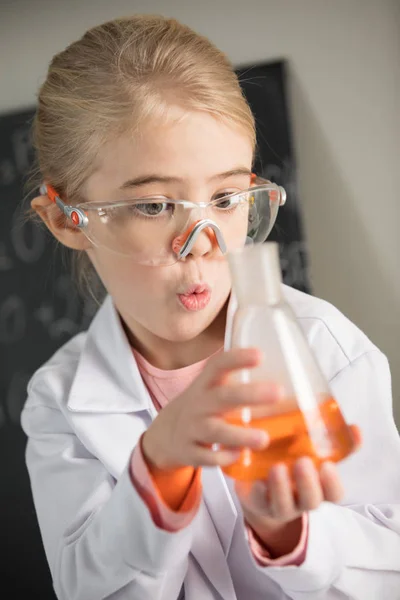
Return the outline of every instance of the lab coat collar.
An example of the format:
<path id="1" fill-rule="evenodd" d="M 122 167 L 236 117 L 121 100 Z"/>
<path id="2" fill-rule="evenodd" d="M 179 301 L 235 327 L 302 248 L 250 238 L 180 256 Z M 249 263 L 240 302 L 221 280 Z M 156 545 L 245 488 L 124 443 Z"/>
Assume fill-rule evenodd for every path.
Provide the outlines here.
<path id="1" fill-rule="evenodd" d="M 123 328 L 120 317 L 111 297 L 109 294 L 95 316 L 88 330 L 85 341 L 67 403 L 68 409 L 75 412 L 126 413 L 144 410 L 152 410 L 151 400 L 142 379 L 128 340 Z M 232 321 L 237 303 L 232 293 L 228 304 L 225 340 L 225 349 L 229 348 L 230 342 Z"/>
<path id="2" fill-rule="evenodd" d="M 107 296 L 103 304 L 95 316 L 88 330 L 85 341 L 67 403 L 69 410 L 77 412 L 125 413 L 150 409 L 151 400 L 146 390 L 118 313 L 110 296 Z"/>

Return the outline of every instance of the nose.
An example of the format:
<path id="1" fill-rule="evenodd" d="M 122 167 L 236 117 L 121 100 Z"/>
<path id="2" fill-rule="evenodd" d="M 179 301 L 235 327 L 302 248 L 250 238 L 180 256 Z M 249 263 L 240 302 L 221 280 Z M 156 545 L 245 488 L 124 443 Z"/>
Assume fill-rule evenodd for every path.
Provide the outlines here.
<path id="1" fill-rule="evenodd" d="M 216 246 L 215 235 L 213 231 L 209 228 L 204 228 L 199 234 L 191 246 L 187 256 L 195 258 L 206 257 L 210 255 L 214 250 Z"/>
<path id="2" fill-rule="evenodd" d="M 190 256 L 194 257 L 207 256 L 219 248 L 223 254 L 226 252 L 226 246 L 221 232 L 216 223 L 209 219 L 203 219 L 195 222 L 180 236 L 174 239 L 172 243 L 172 249 L 177 254 L 180 259 Z"/>

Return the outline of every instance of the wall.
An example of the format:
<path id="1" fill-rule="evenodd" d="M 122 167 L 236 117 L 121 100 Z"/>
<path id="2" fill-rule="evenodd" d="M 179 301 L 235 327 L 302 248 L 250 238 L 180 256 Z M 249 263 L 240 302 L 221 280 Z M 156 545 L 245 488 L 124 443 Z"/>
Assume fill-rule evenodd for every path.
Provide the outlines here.
<path id="1" fill-rule="evenodd" d="M 197 2 L 142 0 L 102 0 L 83 2 L 79 0 L 2 0 L 0 17 L 0 112 L 31 106 L 51 56 L 83 33 L 87 28 L 107 19 L 136 12 L 152 12 L 175 16 L 211 38 L 228 54 L 235 65 L 283 57 L 289 59 L 291 68 L 291 103 L 305 225 L 310 251 L 311 273 L 315 294 L 331 301 L 362 328 L 389 357 L 393 373 L 395 412 L 400 425 L 400 209 L 398 180 L 400 125 L 400 3 L 394 0 L 248 0 L 240 6 L 229 0 L 204 0 Z"/>

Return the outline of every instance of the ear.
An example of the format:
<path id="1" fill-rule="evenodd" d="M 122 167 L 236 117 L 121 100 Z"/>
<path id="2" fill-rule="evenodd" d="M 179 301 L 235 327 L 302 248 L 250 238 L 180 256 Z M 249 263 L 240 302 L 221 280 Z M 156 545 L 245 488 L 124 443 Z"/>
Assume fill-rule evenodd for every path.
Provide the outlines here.
<path id="1" fill-rule="evenodd" d="M 31 207 L 39 216 L 56 239 L 64 245 L 75 250 L 89 250 L 92 246 L 90 242 L 79 228 L 74 225 L 62 212 L 57 205 L 50 200 L 47 195 L 42 195 L 34 198 L 31 202 Z"/>

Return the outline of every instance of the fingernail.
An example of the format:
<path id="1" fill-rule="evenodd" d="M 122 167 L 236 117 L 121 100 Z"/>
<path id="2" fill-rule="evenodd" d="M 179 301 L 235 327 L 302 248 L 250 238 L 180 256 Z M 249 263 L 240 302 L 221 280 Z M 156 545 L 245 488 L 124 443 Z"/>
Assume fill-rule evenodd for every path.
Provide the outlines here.
<path id="1" fill-rule="evenodd" d="M 321 469 L 330 474 L 334 473 L 336 471 L 336 467 L 334 463 L 331 461 L 326 461 L 322 463 L 321 468 Z"/>
<path id="2" fill-rule="evenodd" d="M 267 432 L 263 430 L 255 430 L 254 439 L 258 446 L 263 447 L 269 444 L 270 438 Z"/>
<path id="3" fill-rule="evenodd" d="M 313 460 L 310 457 L 304 456 L 298 460 L 296 465 L 295 466 L 299 469 L 303 471 L 307 471 L 308 470 L 312 467 L 314 466 Z"/>
<path id="4" fill-rule="evenodd" d="M 279 477 L 286 473 L 287 469 L 287 466 L 283 463 L 278 463 L 274 465 L 273 470 L 274 475 Z"/>

